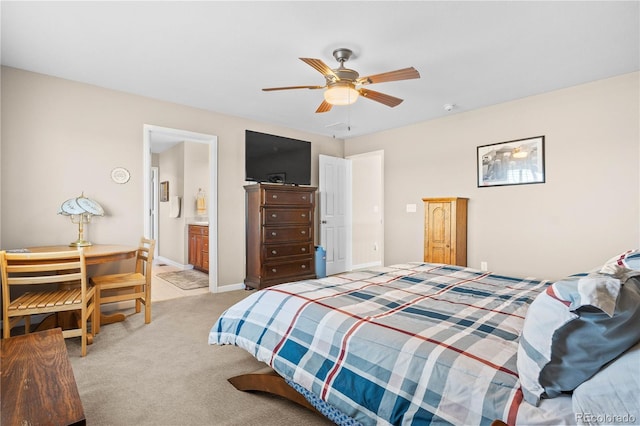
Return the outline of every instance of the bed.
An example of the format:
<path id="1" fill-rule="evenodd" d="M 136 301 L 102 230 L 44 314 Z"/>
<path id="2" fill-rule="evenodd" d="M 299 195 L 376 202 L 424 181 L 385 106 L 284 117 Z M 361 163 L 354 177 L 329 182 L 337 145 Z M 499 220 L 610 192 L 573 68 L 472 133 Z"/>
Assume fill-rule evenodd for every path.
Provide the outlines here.
<path id="1" fill-rule="evenodd" d="M 451 265 L 420 263 L 408 263 L 341 274 L 324 278 L 277 285 L 254 293 L 230 308 L 214 323 L 209 335 L 209 344 L 238 346 L 269 366 L 294 390 L 335 423 L 349 425 L 424 424 L 487 425 L 498 419 L 510 424 L 593 424 L 585 421 L 585 413 L 575 413 L 575 400 L 570 392 L 544 384 L 540 393 L 535 379 L 559 357 L 553 342 L 541 343 L 536 330 L 541 325 L 547 333 L 554 327 L 559 330 L 576 322 L 563 316 L 552 325 L 527 319 L 529 307 L 542 304 L 541 312 L 547 322 L 553 322 L 545 308 L 549 300 L 570 310 L 565 293 L 556 294 L 549 290 L 560 284 L 574 283 L 579 294 L 579 283 L 601 277 L 609 284 L 617 279 L 621 288 L 631 288 L 631 305 L 640 305 L 640 287 L 634 274 L 615 271 L 578 274 L 556 283 L 547 280 L 523 279 Z M 600 358 L 598 370 L 630 350 L 640 339 L 636 331 L 633 337 L 625 337 L 619 348 Z M 623 334 L 640 319 L 636 312 L 625 316 Z M 622 262 L 625 271 L 632 256 L 640 265 L 640 254 L 630 250 Z M 629 401 L 624 400 L 620 415 L 635 416 Z M 519 368 L 535 383 L 523 385 Z M 546 344 L 552 347 L 531 353 L 531 346 Z M 594 300 L 582 297 L 591 312 Z M 533 332 L 524 335 L 526 321 Z M 622 285 L 627 278 L 633 285 Z M 550 359 L 541 363 L 540 356 Z M 555 365 L 552 376 L 559 371 Z"/>

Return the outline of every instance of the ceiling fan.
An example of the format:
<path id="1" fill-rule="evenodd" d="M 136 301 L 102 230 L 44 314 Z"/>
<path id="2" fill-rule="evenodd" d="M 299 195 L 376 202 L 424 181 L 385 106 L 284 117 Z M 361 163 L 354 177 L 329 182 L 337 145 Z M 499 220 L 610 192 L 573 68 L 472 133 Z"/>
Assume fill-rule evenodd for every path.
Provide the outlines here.
<path id="1" fill-rule="evenodd" d="M 348 48 L 339 48 L 333 51 L 333 56 L 340 64 L 338 68 L 332 69 L 320 59 L 306 58 L 299 58 L 325 76 L 326 84 L 322 86 L 315 85 L 263 88 L 262 91 L 271 91 L 297 89 L 326 89 L 324 93 L 324 99 L 315 113 L 321 113 L 330 111 L 333 105 L 348 105 L 354 103 L 359 96 L 379 102 L 390 107 L 394 107 L 400 104 L 404 100 L 393 96 L 367 89 L 362 87 L 371 84 L 420 78 L 419 72 L 413 67 L 362 77 L 354 70 L 346 68 L 344 64 L 354 53 Z"/>

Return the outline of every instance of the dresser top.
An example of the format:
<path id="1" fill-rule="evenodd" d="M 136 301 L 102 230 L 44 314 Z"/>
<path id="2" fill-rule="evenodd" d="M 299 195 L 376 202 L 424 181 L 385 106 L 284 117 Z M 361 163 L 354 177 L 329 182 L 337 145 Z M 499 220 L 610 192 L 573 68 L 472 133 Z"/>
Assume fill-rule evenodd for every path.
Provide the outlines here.
<path id="1" fill-rule="evenodd" d="M 244 187 L 246 191 L 256 191 L 260 189 L 272 190 L 283 191 L 305 191 L 312 192 L 318 189 L 316 188 L 318 187 L 297 185 L 283 184 L 275 184 L 259 183 L 254 184 L 246 185 Z"/>

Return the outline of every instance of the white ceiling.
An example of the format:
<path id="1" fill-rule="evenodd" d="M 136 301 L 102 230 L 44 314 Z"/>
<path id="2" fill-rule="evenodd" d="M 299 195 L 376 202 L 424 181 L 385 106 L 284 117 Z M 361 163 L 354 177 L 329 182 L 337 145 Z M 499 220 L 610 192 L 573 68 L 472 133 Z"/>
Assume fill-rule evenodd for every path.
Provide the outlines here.
<path id="1" fill-rule="evenodd" d="M 277 2 L 217 1 L 175 2 L 163 1 L 119 2 L 80 1 L 62 2 L 1 1 L 1 64 L 46 74 L 318 134 L 347 138 L 394 128 L 599 79 L 640 70 L 640 3 L 636 1 L 511 1 L 441 1 L 367 1 L 347 2 L 323 1 Z M 302 57 L 319 58 L 332 67 L 337 66 L 331 52 L 338 47 L 349 47 L 356 55 L 346 65 L 365 76 L 412 66 L 420 72 L 421 79 L 376 84 L 367 87 L 406 100 L 394 109 L 364 98 L 350 107 L 337 107 L 321 115 L 314 112 L 322 100 L 322 90 L 260 91 L 264 87 L 325 84 L 321 74 L 297 58 Z M 452 112 L 445 112 L 443 104 L 455 104 Z"/>

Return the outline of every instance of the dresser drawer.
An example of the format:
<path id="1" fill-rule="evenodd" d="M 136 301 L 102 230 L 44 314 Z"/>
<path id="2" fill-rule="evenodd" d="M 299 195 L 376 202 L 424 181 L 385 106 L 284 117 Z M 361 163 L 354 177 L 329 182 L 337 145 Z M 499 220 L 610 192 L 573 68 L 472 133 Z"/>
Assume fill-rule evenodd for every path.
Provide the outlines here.
<path id="1" fill-rule="evenodd" d="M 282 283 L 315 278 L 315 253 L 314 244 L 316 191 L 316 187 L 259 183 L 245 186 L 246 196 L 246 273 L 244 283 L 249 288 L 259 289 Z"/>
<path id="2" fill-rule="evenodd" d="M 303 243 L 297 244 L 293 244 L 279 245 L 267 245 L 263 246 L 263 258 L 267 261 L 279 259 L 290 256 L 307 256 L 311 253 L 313 253 L 313 244 L 309 243 Z"/>
<path id="3" fill-rule="evenodd" d="M 265 208 L 263 212 L 263 225 L 297 224 L 309 224 L 311 221 L 311 216 L 312 212 L 311 209 L 301 209 L 269 208 Z"/>
<path id="4" fill-rule="evenodd" d="M 294 242 L 299 241 L 297 242 L 311 241 L 312 237 L 312 230 L 310 226 L 293 226 L 291 227 L 263 227 L 262 230 L 264 243 Z"/>
<path id="5" fill-rule="evenodd" d="M 274 189 L 264 189 L 263 196 L 264 197 L 263 202 L 266 205 L 311 205 L 313 202 L 313 194 L 308 192 L 297 192 Z"/>
<path id="6" fill-rule="evenodd" d="M 262 274 L 263 279 L 268 280 L 278 279 L 298 276 L 306 274 L 314 274 L 314 263 L 313 259 L 309 258 L 307 259 L 303 259 L 291 262 L 275 263 L 264 263 Z"/>

